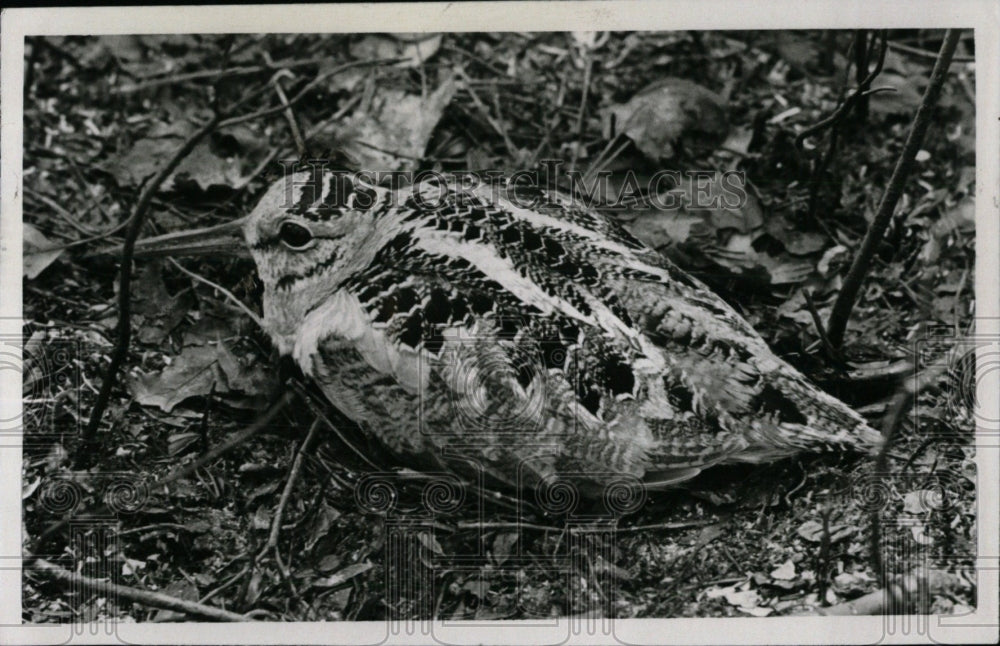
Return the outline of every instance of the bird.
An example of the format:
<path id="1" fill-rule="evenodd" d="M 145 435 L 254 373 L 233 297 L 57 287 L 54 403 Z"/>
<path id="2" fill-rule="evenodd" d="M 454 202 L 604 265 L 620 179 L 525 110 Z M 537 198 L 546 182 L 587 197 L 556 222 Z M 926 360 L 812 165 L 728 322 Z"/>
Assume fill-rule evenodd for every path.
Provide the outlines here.
<path id="1" fill-rule="evenodd" d="M 336 408 L 404 464 L 461 473 L 483 473 L 501 486 L 521 489 L 556 480 L 598 486 L 620 476 L 660 489 L 679 486 L 711 467 L 739 463 L 765 464 L 807 452 L 877 452 L 883 438 L 861 415 L 817 386 L 775 354 L 753 327 L 719 296 L 608 217 L 557 189 L 485 183 L 470 186 L 441 177 L 403 187 L 379 185 L 363 173 L 314 168 L 287 174 L 271 185 L 248 215 L 219 226 L 144 239 L 136 247 L 136 256 L 230 253 L 253 258 L 262 286 L 262 325 L 280 354 L 290 356 Z"/>

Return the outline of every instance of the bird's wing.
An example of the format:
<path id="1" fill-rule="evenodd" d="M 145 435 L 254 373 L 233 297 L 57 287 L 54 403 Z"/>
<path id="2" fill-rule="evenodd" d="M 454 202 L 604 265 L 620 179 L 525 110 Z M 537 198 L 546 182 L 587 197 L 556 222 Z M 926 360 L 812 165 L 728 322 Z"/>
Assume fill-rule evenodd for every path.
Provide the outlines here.
<path id="1" fill-rule="evenodd" d="M 534 218 L 547 226 L 550 235 L 557 237 L 565 251 L 562 261 L 547 265 L 583 284 L 606 303 L 621 323 L 644 339 L 651 340 L 655 348 L 643 348 L 647 358 L 659 354 L 664 360 L 663 378 L 672 402 L 665 416 L 692 413 L 699 423 L 685 426 L 659 438 L 665 462 L 682 462 L 690 458 L 695 465 L 720 460 L 763 461 L 802 450 L 815 450 L 830 447 L 871 449 L 880 443 L 880 436 L 853 410 L 809 383 L 801 374 L 775 355 L 760 336 L 735 310 L 702 283 L 632 237 L 617 222 L 586 209 L 570 197 L 554 195 L 539 212 L 550 219 Z M 592 232 L 597 241 L 589 239 L 587 232 L 552 224 L 556 220 L 572 223 Z"/>
<path id="2" fill-rule="evenodd" d="M 705 466 L 725 461 L 762 460 L 820 446 L 822 442 L 849 444 L 863 420 L 840 402 L 819 392 L 790 367 L 776 358 L 756 332 L 735 311 L 704 286 L 643 245 L 615 223 L 560 196 L 547 195 L 532 205 L 480 193 L 455 191 L 432 211 L 411 200 L 401 199 L 394 236 L 378 251 L 368 268 L 344 284 L 339 316 L 352 319 L 352 346 L 378 373 L 391 375 L 406 391 L 420 393 L 433 386 L 436 399 L 458 398 L 492 421 L 528 408 L 535 417 L 532 432 L 551 439 L 581 469 L 603 464 L 614 470 L 657 472 L 665 480 L 689 477 Z M 485 443 L 503 441 L 489 435 Z M 539 396 L 543 405 L 531 408 Z"/>

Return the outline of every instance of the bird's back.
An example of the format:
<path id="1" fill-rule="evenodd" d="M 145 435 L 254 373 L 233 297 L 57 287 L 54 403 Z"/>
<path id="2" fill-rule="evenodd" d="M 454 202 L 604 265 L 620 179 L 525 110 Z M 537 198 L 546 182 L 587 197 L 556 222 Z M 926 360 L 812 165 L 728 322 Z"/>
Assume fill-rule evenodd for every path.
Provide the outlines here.
<path id="1" fill-rule="evenodd" d="M 423 199 L 420 186 L 381 204 L 385 235 L 369 263 L 342 283 L 323 306 L 309 313 L 296 352 L 300 363 L 318 378 L 331 400 L 398 454 L 428 457 L 433 462 L 470 461 L 515 485 L 562 473 L 621 473 L 662 483 L 681 481 L 714 464 L 769 461 L 804 451 L 875 448 L 880 438 L 855 411 L 810 384 L 801 374 L 775 356 L 749 324 L 715 294 L 630 235 L 616 223 L 562 195 L 537 191 L 501 195 L 489 187 L 467 191 L 435 184 L 433 200 Z"/>

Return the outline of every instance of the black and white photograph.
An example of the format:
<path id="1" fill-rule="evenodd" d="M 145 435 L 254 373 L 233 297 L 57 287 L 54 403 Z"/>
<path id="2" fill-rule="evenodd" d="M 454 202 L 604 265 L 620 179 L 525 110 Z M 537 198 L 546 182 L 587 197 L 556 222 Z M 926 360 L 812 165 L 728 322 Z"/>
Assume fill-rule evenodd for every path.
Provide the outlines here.
<path id="1" fill-rule="evenodd" d="M 997 639 L 998 321 L 998 18 L 991 3 L 970 0 L 926 16 L 877 1 L 838 16 L 836 5 L 765 3 L 742 23 L 722 10 L 750 3 L 543 2 L 301 6 L 241 7 L 14 9 L 3 13 L 2 414 L 3 642 L 170 643 L 992 643 Z"/>

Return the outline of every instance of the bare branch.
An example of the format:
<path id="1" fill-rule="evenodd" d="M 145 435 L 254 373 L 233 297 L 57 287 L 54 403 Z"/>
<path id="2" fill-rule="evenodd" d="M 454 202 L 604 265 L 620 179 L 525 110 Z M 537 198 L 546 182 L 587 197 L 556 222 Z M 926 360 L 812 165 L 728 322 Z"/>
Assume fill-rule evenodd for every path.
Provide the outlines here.
<path id="1" fill-rule="evenodd" d="M 939 56 L 932 72 L 930 81 L 916 114 L 914 122 L 873 221 L 850 268 L 835 302 L 827 326 L 827 332 L 831 343 L 836 347 L 842 346 L 847 323 L 864 279 L 869 269 L 876 250 L 890 224 L 894 210 L 901 196 L 915 159 L 930 125 L 933 109 L 937 102 L 960 36 L 961 30 L 951 29 L 946 32 Z"/>

